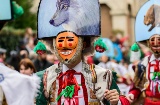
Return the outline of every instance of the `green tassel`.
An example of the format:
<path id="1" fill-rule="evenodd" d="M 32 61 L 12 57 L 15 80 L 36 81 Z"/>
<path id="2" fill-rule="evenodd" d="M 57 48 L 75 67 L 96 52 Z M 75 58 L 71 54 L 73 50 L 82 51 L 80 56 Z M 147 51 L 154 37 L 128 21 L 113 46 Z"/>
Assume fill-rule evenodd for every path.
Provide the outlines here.
<path id="1" fill-rule="evenodd" d="M 37 52 L 39 50 L 46 51 L 47 50 L 45 45 L 41 42 L 39 41 L 35 47 L 34 48 L 34 52 Z"/>
<path id="2" fill-rule="evenodd" d="M 99 46 L 100 46 L 106 50 L 108 50 L 107 46 L 106 45 L 102 40 L 102 38 L 98 38 L 100 39 L 96 40 L 95 44 L 94 42 L 94 47 L 98 45 Z"/>
<path id="3" fill-rule="evenodd" d="M 137 43 L 134 43 L 131 47 L 131 51 L 132 51 L 136 52 L 140 50 L 140 49 Z"/>
<path id="4" fill-rule="evenodd" d="M 157 72 L 153 72 L 152 80 L 156 80 L 155 79 L 157 75 Z"/>
<path id="5" fill-rule="evenodd" d="M 64 94 L 65 99 L 66 97 L 71 98 L 72 98 L 74 93 L 74 85 L 69 85 L 71 86 L 68 86 L 60 93 L 56 99 L 58 101 Z"/>
<path id="6" fill-rule="evenodd" d="M 15 19 L 21 16 L 24 12 L 23 8 L 16 3 L 16 1 L 12 1 L 12 6 L 14 19 Z"/>

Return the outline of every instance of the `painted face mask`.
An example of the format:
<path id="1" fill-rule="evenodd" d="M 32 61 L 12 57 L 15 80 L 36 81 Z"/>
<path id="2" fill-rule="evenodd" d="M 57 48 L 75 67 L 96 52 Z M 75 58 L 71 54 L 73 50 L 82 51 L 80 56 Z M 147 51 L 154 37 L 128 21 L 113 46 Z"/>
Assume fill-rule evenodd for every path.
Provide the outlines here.
<path id="1" fill-rule="evenodd" d="M 155 35 L 151 36 L 151 38 L 149 40 L 149 44 L 151 49 L 154 53 L 155 54 L 159 54 L 160 52 L 160 35 Z"/>
<path id="2" fill-rule="evenodd" d="M 76 53 L 77 49 L 78 41 L 78 37 L 72 32 L 61 32 L 63 33 L 59 33 L 56 39 L 56 47 L 61 58 L 66 61 L 70 60 L 74 55 Z"/>

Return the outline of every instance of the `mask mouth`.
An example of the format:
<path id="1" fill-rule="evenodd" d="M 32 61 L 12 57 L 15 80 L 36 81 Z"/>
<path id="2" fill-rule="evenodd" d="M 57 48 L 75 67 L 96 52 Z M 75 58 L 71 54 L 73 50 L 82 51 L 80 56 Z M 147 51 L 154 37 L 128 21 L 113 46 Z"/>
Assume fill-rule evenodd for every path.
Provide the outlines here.
<path id="1" fill-rule="evenodd" d="M 159 55 L 159 52 L 157 51 L 153 53 L 156 55 Z"/>
<path id="2" fill-rule="evenodd" d="M 152 46 L 152 49 L 155 50 L 160 50 L 160 46 Z"/>
<path id="3" fill-rule="evenodd" d="M 59 52 L 61 53 L 61 54 L 66 56 L 71 54 L 73 51 L 74 50 L 63 50 Z"/>
<path id="4" fill-rule="evenodd" d="M 69 59 L 65 59 L 66 63 L 68 60 Z"/>

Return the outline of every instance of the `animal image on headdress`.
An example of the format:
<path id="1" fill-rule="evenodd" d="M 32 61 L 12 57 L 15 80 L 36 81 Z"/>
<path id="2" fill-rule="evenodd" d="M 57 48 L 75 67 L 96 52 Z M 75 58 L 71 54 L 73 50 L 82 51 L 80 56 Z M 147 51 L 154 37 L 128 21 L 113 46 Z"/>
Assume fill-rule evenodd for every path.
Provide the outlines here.
<path id="1" fill-rule="evenodd" d="M 56 10 L 54 14 L 53 12 L 53 15 L 49 21 L 50 24 L 54 27 L 59 27 L 61 24 L 64 29 L 64 30 L 76 32 L 75 33 L 78 35 L 99 35 L 100 33 L 100 23 L 99 19 L 100 19 L 99 13 L 99 9 L 97 9 L 99 5 L 94 5 L 98 3 L 98 1 L 96 0 L 57 0 L 56 5 Z M 86 5 L 87 3 L 87 7 Z"/>
<path id="2" fill-rule="evenodd" d="M 144 17 L 144 24 L 148 26 L 149 25 L 151 24 L 151 26 L 149 30 L 147 31 L 151 31 L 153 28 L 158 26 L 159 28 L 160 24 L 160 6 L 155 4 L 153 4 L 148 10 L 146 13 L 146 15 Z"/>

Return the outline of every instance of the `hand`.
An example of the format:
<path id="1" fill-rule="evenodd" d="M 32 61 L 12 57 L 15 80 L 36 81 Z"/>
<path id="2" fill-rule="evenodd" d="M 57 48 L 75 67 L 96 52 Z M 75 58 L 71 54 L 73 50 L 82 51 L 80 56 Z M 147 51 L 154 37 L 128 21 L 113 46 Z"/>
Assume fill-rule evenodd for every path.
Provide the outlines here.
<path id="1" fill-rule="evenodd" d="M 131 104 L 134 100 L 134 95 L 133 94 L 129 94 L 126 98 L 128 99 Z"/>
<path id="2" fill-rule="evenodd" d="M 117 105 L 119 100 L 119 94 L 116 89 L 110 90 L 107 89 L 104 94 L 105 99 L 111 102 L 109 103 L 112 105 Z"/>

